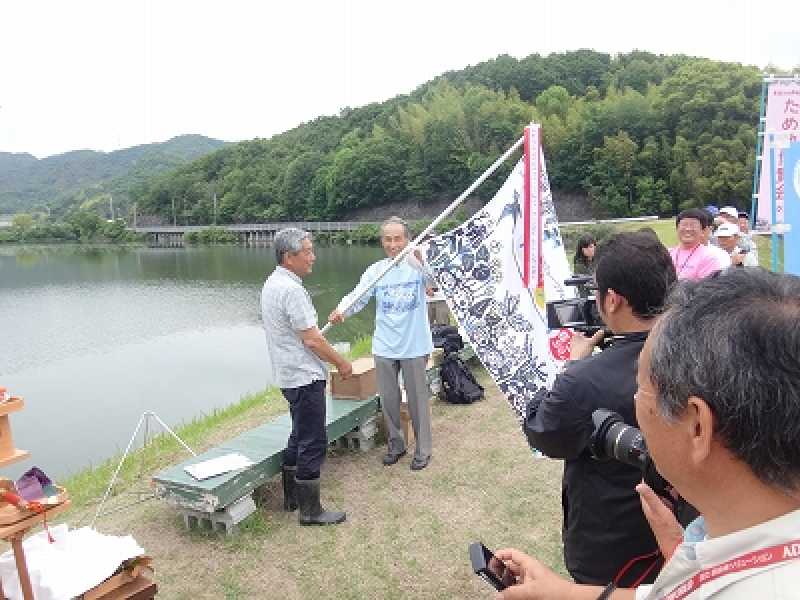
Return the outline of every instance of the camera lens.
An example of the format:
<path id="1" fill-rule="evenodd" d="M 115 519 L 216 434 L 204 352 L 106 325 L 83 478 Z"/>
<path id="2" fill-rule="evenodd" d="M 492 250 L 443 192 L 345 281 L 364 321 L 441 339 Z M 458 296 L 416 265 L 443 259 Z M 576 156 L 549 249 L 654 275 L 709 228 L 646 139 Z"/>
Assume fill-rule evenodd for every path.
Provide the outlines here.
<path id="1" fill-rule="evenodd" d="M 597 409 L 592 414 L 594 430 L 590 440 L 589 449 L 594 457 L 601 460 L 614 459 L 618 461 L 638 468 L 642 470 L 644 481 L 659 495 L 666 497 L 671 486 L 657 471 L 655 465 L 649 456 L 644 438 L 638 429 L 625 423 L 620 415 L 606 409 Z"/>
<path id="2" fill-rule="evenodd" d="M 645 442 L 639 430 L 624 423 L 615 423 L 609 428 L 604 441 L 606 448 L 606 455 L 624 463 L 642 468 L 645 466 L 647 454 Z"/>
<path id="3" fill-rule="evenodd" d="M 636 428 L 626 424 L 620 415 L 606 409 L 596 409 L 592 415 L 594 430 L 590 443 L 590 450 L 595 457 L 602 460 L 614 459 L 643 469 L 647 461 L 647 451 L 645 443 L 640 431 Z"/>

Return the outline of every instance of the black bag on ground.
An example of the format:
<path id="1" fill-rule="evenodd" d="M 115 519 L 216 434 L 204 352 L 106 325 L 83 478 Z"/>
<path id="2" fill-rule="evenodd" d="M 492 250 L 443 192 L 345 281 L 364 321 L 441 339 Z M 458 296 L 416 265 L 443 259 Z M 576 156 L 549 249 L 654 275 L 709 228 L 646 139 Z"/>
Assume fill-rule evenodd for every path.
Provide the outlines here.
<path id="1" fill-rule="evenodd" d="M 463 341 L 461 336 L 458 332 L 457 327 L 450 325 L 433 325 L 431 328 L 433 343 L 434 347 L 442 348 L 445 354 L 460 351 L 463 347 Z"/>
<path id="2" fill-rule="evenodd" d="M 476 380 L 467 365 L 454 352 L 445 354 L 440 367 L 440 376 L 444 400 L 456 404 L 469 404 L 484 398 L 484 389 Z"/>
<path id="3" fill-rule="evenodd" d="M 460 336 L 458 332 L 458 328 L 452 325 L 435 324 L 431 326 L 432 339 L 434 347 L 438 347 L 443 348 L 447 339 L 453 339 L 457 336 L 460 341 Z"/>

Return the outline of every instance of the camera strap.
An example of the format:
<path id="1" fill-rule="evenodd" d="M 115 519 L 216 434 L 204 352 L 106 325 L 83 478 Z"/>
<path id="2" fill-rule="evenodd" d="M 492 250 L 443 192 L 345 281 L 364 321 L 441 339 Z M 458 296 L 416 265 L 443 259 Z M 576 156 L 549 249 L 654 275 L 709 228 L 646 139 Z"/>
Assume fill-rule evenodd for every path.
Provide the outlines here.
<path id="1" fill-rule="evenodd" d="M 635 557 L 629 560 L 617 573 L 609 586 L 612 584 L 616 587 L 624 586 L 622 587 L 636 588 L 646 579 L 656 566 L 660 564 L 662 560 L 662 555 L 658 549 L 653 552 Z M 637 576 L 635 580 L 628 584 L 623 585 L 623 578 L 632 573 L 632 569 L 635 565 L 651 558 L 650 564 Z"/>
<path id="2" fill-rule="evenodd" d="M 688 579 L 676 586 L 668 593 L 658 596 L 658 600 L 682 600 L 705 584 L 724 576 L 731 575 L 799 559 L 800 555 L 800 538 L 766 548 L 749 552 L 698 572 Z"/>

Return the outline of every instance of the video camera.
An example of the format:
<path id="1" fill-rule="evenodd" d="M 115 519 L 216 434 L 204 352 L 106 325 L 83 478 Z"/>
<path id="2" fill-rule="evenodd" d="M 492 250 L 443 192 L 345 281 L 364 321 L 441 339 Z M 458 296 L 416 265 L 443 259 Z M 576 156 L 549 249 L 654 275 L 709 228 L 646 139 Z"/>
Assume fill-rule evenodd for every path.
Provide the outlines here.
<path id="1" fill-rule="evenodd" d="M 587 298 L 579 298 L 549 302 L 546 304 L 547 324 L 549 329 L 557 329 L 570 328 L 588 335 L 592 335 L 605 326 L 599 314 L 594 295 Z M 591 276 L 575 276 L 564 281 L 565 286 L 585 286 L 589 289 L 594 289 Z"/>

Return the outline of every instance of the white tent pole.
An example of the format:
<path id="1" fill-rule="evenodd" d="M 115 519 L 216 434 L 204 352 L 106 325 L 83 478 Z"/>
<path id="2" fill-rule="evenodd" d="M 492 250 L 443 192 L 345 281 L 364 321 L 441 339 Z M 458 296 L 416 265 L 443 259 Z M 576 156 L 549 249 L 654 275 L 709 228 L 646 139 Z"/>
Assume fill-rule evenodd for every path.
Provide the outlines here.
<path id="1" fill-rule="evenodd" d="M 432 231 L 460 205 L 465 199 L 503 164 L 523 143 L 525 137 L 521 137 L 476 180 L 437 217 L 384 268 L 357 297 L 353 298 L 347 305 L 341 308 L 343 313 L 356 303 L 392 268 L 402 260 L 410 252 Z M 320 332 L 324 335 L 332 324 L 327 322 Z"/>

